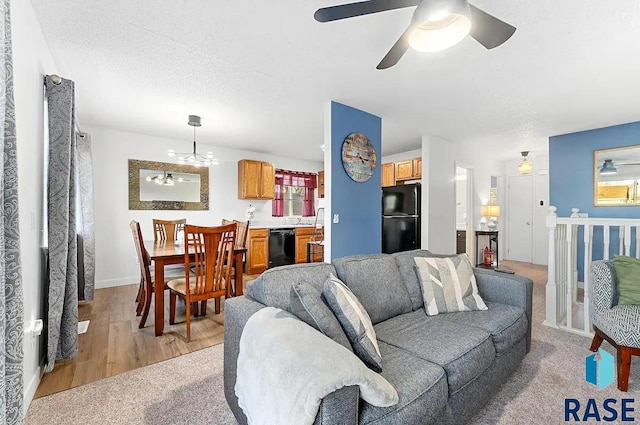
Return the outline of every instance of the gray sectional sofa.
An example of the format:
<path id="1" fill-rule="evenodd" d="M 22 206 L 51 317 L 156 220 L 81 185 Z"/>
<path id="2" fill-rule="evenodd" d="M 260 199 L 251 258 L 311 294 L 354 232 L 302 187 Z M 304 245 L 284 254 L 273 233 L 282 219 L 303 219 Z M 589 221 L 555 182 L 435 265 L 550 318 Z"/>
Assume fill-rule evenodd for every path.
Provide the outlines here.
<path id="1" fill-rule="evenodd" d="M 225 301 L 224 384 L 226 400 L 240 424 L 246 424 L 246 418 L 238 403 L 234 390 L 240 338 L 244 325 L 252 314 L 266 306 L 288 310 L 292 283 L 299 281 L 310 283 L 321 290 L 330 273 L 336 275 L 352 290 L 371 317 L 382 356 L 382 375 L 397 389 L 399 404 L 384 408 L 372 406 L 360 399 L 357 387 L 345 387 L 330 394 L 322 400 L 315 424 L 462 424 L 479 411 L 516 369 L 530 348 L 531 332 L 532 281 L 526 277 L 505 274 L 483 269 L 473 269 L 479 291 L 488 307 L 486 311 L 455 312 L 429 316 L 425 314 L 420 285 L 414 269 L 414 256 L 432 257 L 429 251 L 417 250 L 401 253 L 346 257 L 335 260 L 332 264 L 318 263 L 281 267 L 269 270 L 247 285 L 247 295 Z"/>

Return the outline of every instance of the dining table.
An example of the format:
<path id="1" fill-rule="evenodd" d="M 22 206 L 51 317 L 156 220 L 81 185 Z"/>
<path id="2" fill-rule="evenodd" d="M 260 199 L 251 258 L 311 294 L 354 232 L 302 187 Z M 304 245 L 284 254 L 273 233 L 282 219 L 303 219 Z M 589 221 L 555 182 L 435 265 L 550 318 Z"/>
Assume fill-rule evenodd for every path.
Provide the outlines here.
<path id="1" fill-rule="evenodd" d="M 169 265 L 185 263 L 185 247 L 184 243 L 177 243 L 173 241 L 144 241 L 145 245 L 154 264 L 155 323 L 155 335 L 158 336 L 162 335 L 164 330 L 164 297 L 165 285 L 164 278 L 165 266 Z M 233 258 L 235 272 L 234 283 L 231 288 L 231 296 L 239 296 L 243 294 L 243 259 L 247 249 L 245 248 L 235 248 Z M 193 262 L 195 258 L 195 254 L 192 247 L 189 248 L 189 261 Z"/>

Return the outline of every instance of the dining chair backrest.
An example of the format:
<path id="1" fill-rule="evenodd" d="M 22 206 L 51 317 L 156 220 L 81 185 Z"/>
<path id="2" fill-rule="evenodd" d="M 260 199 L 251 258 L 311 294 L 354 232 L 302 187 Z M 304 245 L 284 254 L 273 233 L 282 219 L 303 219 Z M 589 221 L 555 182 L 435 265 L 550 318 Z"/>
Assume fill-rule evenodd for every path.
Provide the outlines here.
<path id="1" fill-rule="evenodd" d="M 173 241 L 177 240 L 178 234 L 179 232 L 184 230 L 184 227 L 186 223 L 186 219 L 168 220 L 157 219 L 153 219 L 154 235 L 154 241 Z"/>
<path id="2" fill-rule="evenodd" d="M 134 244 L 136 251 L 141 272 L 141 276 L 145 281 L 145 283 L 151 282 L 150 267 L 151 260 L 150 256 L 145 248 L 139 222 L 134 220 L 130 222 L 130 228 L 133 238 Z"/>
<path id="3" fill-rule="evenodd" d="M 235 247 L 237 249 L 246 249 L 246 244 L 248 233 L 249 222 L 247 221 L 245 222 L 237 220 L 232 220 L 222 219 L 222 225 L 226 225 L 235 223 L 237 225 Z"/>
<path id="4" fill-rule="evenodd" d="M 184 229 L 185 245 L 189 249 L 185 249 L 185 264 L 190 262 L 190 252 L 194 253 L 193 266 L 194 275 L 185 272 L 187 293 L 198 295 L 220 292 L 226 295 L 229 287 L 231 276 L 231 268 L 224 264 L 232 264 L 234 252 L 236 229 L 236 223 L 223 226 L 208 227 L 185 225 Z"/>

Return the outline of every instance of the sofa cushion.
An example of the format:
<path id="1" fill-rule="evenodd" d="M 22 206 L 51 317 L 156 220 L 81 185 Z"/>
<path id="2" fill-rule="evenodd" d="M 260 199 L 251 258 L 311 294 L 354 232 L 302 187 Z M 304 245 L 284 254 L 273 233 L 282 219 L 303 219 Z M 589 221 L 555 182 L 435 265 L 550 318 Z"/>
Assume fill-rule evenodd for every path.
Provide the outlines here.
<path id="1" fill-rule="evenodd" d="M 277 267 L 268 270 L 263 273 L 256 279 L 248 283 L 246 292 L 249 297 L 267 306 L 275 307 L 290 311 L 290 293 L 292 284 L 296 282 L 305 282 L 310 284 L 320 291 L 322 291 L 326 280 L 331 273 L 335 274 L 335 269 L 331 264 L 323 263 L 310 263 Z"/>
<path id="2" fill-rule="evenodd" d="M 331 310 L 323 300 L 321 292 L 313 286 L 305 282 L 297 282 L 292 285 L 290 302 L 291 312 L 303 321 L 333 340 L 344 346 L 352 351 L 351 345 L 338 320 Z"/>
<path id="3" fill-rule="evenodd" d="M 454 257 L 446 258 L 414 258 L 418 275 L 421 283 L 426 313 L 430 316 L 448 312 L 463 311 L 486 310 L 486 305 L 479 294 L 472 266 L 467 254 L 461 254 Z"/>
<path id="4" fill-rule="evenodd" d="M 347 336 L 355 353 L 368 367 L 377 372 L 381 372 L 381 357 L 373 325 L 366 311 L 353 293 L 346 285 L 333 275 L 330 276 L 325 283 L 323 294 L 329 306 L 336 316 Z"/>
<path id="5" fill-rule="evenodd" d="M 412 307 L 414 311 L 423 307 L 424 303 L 422 295 L 421 285 L 416 273 L 414 258 L 417 257 L 432 257 L 433 254 L 427 250 L 412 250 L 392 254 L 392 256 L 395 260 L 399 270 L 403 283 L 407 289 L 412 303 Z"/>
<path id="6" fill-rule="evenodd" d="M 412 311 L 412 304 L 407 290 L 401 282 L 402 278 L 393 257 L 386 254 L 369 255 L 345 257 L 334 260 L 337 276 L 350 288 L 367 311 L 374 324 L 395 316 Z"/>
<path id="7" fill-rule="evenodd" d="M 459 324 L 446 320 L 447 313 L 435 316 L 426 316 L 423 309 L 411 313 L 401 315 L 375 325 L 375 329 L 378 340 L 398 347 L 417 357 L 442 366 L 446 372 L 449 389 L 449 393 L 454 393 L 486 370 L 493 362 L 496 354 L 491 336 L 488 332 L 480 328 Z"/>
<path id="8" fill-rule="evenodd" d="M 482 329 L 490 333 L 492 338 L 494 347 L 498 355 L 517 344 L 526 334 L 528 329 L 528 320 L 523 308 L 496 303 L 486 302 L 488 310 L 482 311 L 460 312 L 449 313 L 442 315 L 442 319 L 463 325 L 472 326 Z"/>
<path id="9" fill-rule="evenodd" d="M 414 356 L 399 348 L 380 342 L 383 370 L 381 374 L 396 390 L 400 399 L 396 405 L 388 407 L 376 407 L 361 401 L 359 420 L 359 424 L 392 425 L 414 423 L 428 423 L 440 414 L 445 407 L 448 395 L 446 376 L 444 370 L 439 366 Z"/>

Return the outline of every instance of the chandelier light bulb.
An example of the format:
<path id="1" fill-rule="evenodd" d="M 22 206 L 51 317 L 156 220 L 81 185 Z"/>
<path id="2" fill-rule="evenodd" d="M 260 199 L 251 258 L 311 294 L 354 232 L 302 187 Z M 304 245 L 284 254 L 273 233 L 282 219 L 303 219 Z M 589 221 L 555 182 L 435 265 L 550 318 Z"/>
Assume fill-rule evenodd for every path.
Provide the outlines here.
<path id="1" fill-rule="evenodd" d="M 146 179 L 147 182 L 151 182 L 152 180 L 151 176 L 147 176 Z"/>

